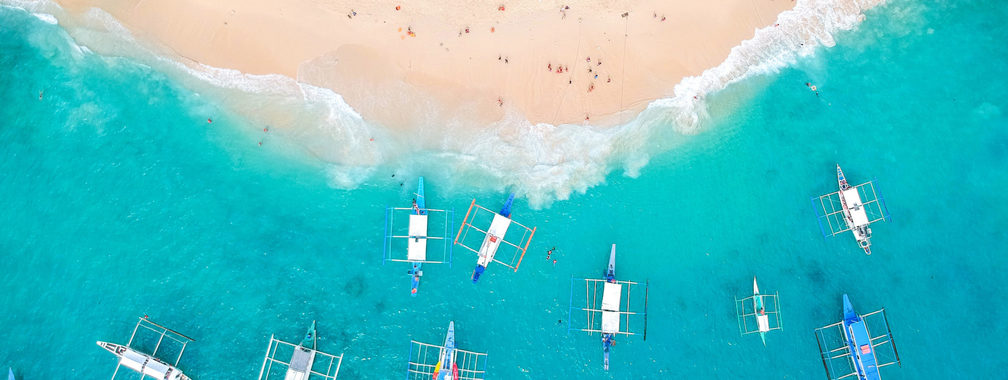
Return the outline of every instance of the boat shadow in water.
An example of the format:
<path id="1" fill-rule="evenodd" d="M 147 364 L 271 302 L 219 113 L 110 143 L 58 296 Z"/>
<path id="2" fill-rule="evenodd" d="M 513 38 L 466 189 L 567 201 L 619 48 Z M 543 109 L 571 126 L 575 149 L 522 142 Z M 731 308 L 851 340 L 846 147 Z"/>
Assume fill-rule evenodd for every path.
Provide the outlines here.
<path id="1" fill-rule="evenodd" d="M 346 294 L 352 297 L 357 298 L 361 297 L 365 293 L 367 286 L 363 276 L 358 274 L 346 282 L 343 289 Z"/>

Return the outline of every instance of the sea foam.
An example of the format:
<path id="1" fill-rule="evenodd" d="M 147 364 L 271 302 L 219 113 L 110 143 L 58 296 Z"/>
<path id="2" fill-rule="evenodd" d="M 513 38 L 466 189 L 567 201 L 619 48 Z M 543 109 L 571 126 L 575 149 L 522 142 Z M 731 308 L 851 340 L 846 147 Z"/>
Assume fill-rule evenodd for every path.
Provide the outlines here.
<path id="1" fill-rule="evenodd" d="M 212 67 L 179 56 L 166 47 L 136 40 L 125 27 L 105 11 L 92 9 L 73 23 L 62 23 L 72 37 L 100 54 L 129 57 L 167 72 L 173 72 L 186 86 L 200 94 L 207 94 L 248 119 L 250 133 L 268 126 L 289 147 L 325 164 L 331 185 L 349 189 L 389 171 L 412 175 L 425 175 L 453 186 L 493 191 L 508 189 L 528 198 L 532 206 L 542 206 L 603 182 L 610 172 L 621 169 L 625 175 L 636 176 L 653 155 L 672 148 L 685 137 L 700 130 L 708 118 L 705 98 L 731 84 L 754 75 L 774 72 L 821 46 L 835 46 L 834 33 L 852 28 L 864 19 L 864 11 L 879 4 L 882 0 L 799 0 L 793 9 L 780 13 L 774 25 L 755 30 L 754 37 L 733 48 L 725 61 L 695 77 L 687 77 L 674 87 L 674 96 L 655 100 L 631 120 L 616 126 L 534 123 L 513 112 L 491 125 L 467 126 L 457 120 L 419 120 L 414 131 L 397 131 L 364 119 L 338 93 L 281 75 L 250 75 L 235 70 Z M 14 6 L 60 18 L 61 8 L 48 1 L 0 0 Z"/>

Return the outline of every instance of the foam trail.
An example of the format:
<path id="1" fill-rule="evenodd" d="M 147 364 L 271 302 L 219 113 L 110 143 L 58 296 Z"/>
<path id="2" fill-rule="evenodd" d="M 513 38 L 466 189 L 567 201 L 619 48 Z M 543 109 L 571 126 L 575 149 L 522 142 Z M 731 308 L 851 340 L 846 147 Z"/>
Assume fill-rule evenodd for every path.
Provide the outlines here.
<path id="1" fill-rule="evenodd" d="M 725 61 L 695 77 L 684 78 L 674 89 L 674 97 L 655 100 L 631 121 L 615 126 L 532 124 L 520 115 L 510 114 L 496 123 L 475 127 L 433 108 L 408 131 L 395 131 L 365 120 L 335 92 L 279 75 L 250 75 L 233 70 L 211 67 L 180 57 L 165 48 L 136 40 L 118 21 L 104 11 L 92 8 L 82 20 L 65 21 L 67 14 L 50 1 L 0 0 L 35 13 L 52 14 L 75 40 L 100 54 L 129 57 L 178 76 L 182 83 L 200 94 L 208 94 L 251 121 L 249 132 L 260 130 L 265 123 L 294 150 L 299 150 L 328 165 L 327 174 L 333 186 L 350 189 L 374 177 L 378 168 L 402 168 L 395 171 L 428 175 L 459 186 L 493 190 L 511 188 L 529 199 L 531 204 L 539 207 L 601 183 L 612 170 L 620 169 L 634 177 L 654 154 L 667 150 L 701 128 L 707 118 L 705 97 L 748 77 L 777 70 L 814 51 L 819 46 L 834 46 L 834 33 L 853 28 L 864 19 L 864 11 L 884 0 L 799 0 L 793 9 L 780 13 L 775 25 L 756 30 L 754 37 L 733 48 Z"/>

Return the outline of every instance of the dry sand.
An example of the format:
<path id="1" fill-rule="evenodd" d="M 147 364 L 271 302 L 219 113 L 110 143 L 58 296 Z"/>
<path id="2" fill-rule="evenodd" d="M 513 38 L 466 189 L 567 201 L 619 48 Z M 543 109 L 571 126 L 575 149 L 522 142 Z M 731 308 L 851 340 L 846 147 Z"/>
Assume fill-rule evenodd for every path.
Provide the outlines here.
<path id="1" fill-rule="evenodd" d="M 585 123 L 609 125 L 625 121 L 653 100 L 671 95 L 674 86 L 684 77 L 693 76 L 724 61 L 733 47 L 753 36 L 755 29 L 772 25 L 779 13 L 795 6 L 793 0 L 659 0 L 562 2 L 529 0 L 500 2 L 408 0 L 399 1 L 295 0 L 58 0 L 70 12 L 82 12 L 95 6 L 113 15 L 138 36 L 167 47 L 186 58 L 215 67 L 229 68 L 252 74 L 281 74 L 340 93 L 364 118 L 395 129 L 434 123 L 489 125 L 515 114 L 533 123 Z"/>

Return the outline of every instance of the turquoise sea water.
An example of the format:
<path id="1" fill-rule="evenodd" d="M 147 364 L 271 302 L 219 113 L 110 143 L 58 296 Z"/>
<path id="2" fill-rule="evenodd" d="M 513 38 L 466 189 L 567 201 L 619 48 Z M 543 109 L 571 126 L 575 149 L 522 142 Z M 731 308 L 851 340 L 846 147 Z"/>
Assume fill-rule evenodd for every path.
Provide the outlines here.
<path id="1" fill-rule="evenodd" d="M 488 378 L 772 378 L 811 379 L 823 376 L 812 328 L 840 320 L 843 292 L 864 312 L 885 306 L 903 363 L 883 370 L 886 379 L 997 378 L 1007 364 L 1005 291 L 1008 164 L 1008 93 L 1003 78 L 1008 77 L 1008 7 L 998 1 L 894 2 L 871 11 L 860 28 L 837 35 L 837 44 L 774 74 L 750 78 L 708 98 L 710 118 L 699 133 L 658 142 L 673 147 L 652 158 L 635 179 L 611 172 L 604 183 L 535 211 L 519 196 L 513 217 L 539 229 L 517 274 L 492 266 L 477 286 L 469 283 L 475 257 L 457 248 L 452 267 L 427 265 L 419 296 L 410 298 L 406 265 L 380 265 L 384 206 L 408 206 L 415 177 L 378 175 L 352 191 L 330 187 L 322 164 L 258 142 L 240 127 L 245 120 L 217 100 L 194 93 L 169 76 L 134 61 L 79 52 L 60 29 L 20 10 L 0 6 L 0 252 L 4 269 L 0 281 L 0 365 L 12 366 L 21 379 L 100 378 L 110 376 L 116 361 L 93 341 L 126 342 L 137 316 L 145 315 L 195 338 L 179 367 L 197 379 L 255 379 L 270 335 L 296 342 L 312 319 L 319 322 L 319 349 L 345 354 L 340 379 L 404 377 L 410 339 L 439 343 L 449 320 L 454 320 L 459 347 L 489 353 Z M 603 372 L 599 338 L 566 331 L 570 277 L 600 276 L 611 243 L 618 244 L 618 277 L 650 281 L 648 340 L 622 339 L 613 350 L 610 372 Z M 893 218 L 874 227 L 874 255 L 864 256 L 849 235 L 822 239 L 808 198 L 835 189 L 834 164 L 839 162 L 852 182 L 876 178 Z M 491 193 L 435 168 L 381 168 L 376 171 L 422 173 L 427 179 L 428 207 L 455 209 L 457 226 L 471 200 L 497 208 L 506 189 Z M 759 276 L 762 291 L 779 292 L 784 330 L 768 334 L 765 348 L 755 336 L 738 336 L 732 298 L 747 295 L 752 275 Z M 556 245 L 557 266 L 545 260 L 545 250 Z M 815 82 L 822 96 L 814 96 L 803 83 Z"/>

